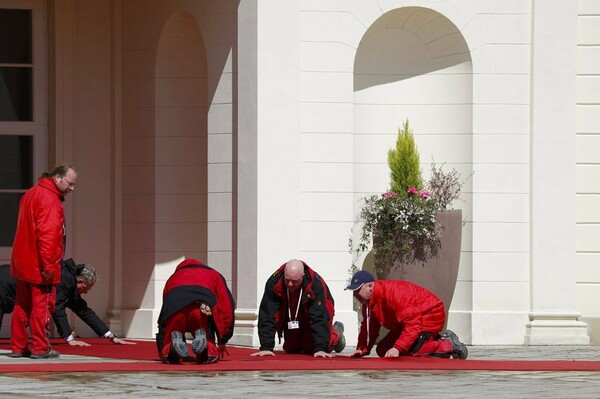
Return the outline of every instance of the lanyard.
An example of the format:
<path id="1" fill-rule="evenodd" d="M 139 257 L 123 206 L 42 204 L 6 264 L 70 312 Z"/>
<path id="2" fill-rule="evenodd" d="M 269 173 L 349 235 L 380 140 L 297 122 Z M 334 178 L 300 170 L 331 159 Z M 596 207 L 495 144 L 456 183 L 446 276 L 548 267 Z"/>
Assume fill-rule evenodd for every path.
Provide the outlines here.
<path id="1" fill-rule="evenodd" d="M 366 308 L 366 318 L 367 316 L 366 323 L 367 339 L 366 343 L 367 347 L 369 347 L 370 335 L 370 314 L 371 312 L 369 307 L 367 302 L 367 304 L 365 304 Z"/>
<path id="2" fill-rule="evenodd" d="M 292 319 L 290 305 L 290 301 L 289 290 L 286 290 L 287 294 L 288 304 L 288 310 L 289 318 L 290 322 L 292 320 L 297 320 L 300 305 L 303 289 L 302 291 L 302 287 L 300 290 L 300 294 L 298 300 L 297 307 L 295 315 L 296 316 Z"/>

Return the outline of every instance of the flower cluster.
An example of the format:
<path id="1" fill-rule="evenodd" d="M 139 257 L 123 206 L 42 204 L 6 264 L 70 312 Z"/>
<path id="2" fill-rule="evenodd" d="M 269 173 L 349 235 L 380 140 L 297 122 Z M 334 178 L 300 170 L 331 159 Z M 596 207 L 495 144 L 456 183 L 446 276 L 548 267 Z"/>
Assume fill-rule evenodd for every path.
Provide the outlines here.
<path id="1" fill-rule="evenodd" d="M 360 241 L 356 250 L 357 254 L 366 251 L 372 238 L 375 263 L 375 272 L 380 272 L 398 261 L 408 263 L 416 261 L 424 261 L 431 256 L 436 256 L 440 245 L 440 227 L 436 220 L 437 205 L 435 201 L 431 200 L 428 191 L 420 192 L 416 187 L 409 187 L 405 196 L 394 192 L 387 192 L 380 195 L 374 195 L 366 197 L 359 217 L 362 224 Z"/>

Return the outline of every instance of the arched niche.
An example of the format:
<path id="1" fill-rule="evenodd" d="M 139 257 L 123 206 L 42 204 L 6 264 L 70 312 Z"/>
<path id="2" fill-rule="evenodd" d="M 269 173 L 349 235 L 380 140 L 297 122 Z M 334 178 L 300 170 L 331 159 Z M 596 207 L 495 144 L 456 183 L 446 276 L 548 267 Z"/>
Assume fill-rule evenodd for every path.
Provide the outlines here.
<path id="1" fill-rule="evenodd" d="M 361 200 L 367 194 L 383 192 L 389 188 L 389 171 L 387 163 L 387 152 L 395 143 L 398 128 L 408 119 L 413 130 L 420 155 L 424 178 L 428 180 L 432 159 L 439 165 L 445 162 L 444 170 L 457 169 L 465 179 L 473 173 L 473 72 L 470 52 L 464 37 L 457 27 L 448 18 L 433 10 L 420 7 L 405 7 L 386 12 L 369 27 L 361 40 L 356 53 L 354 65 L 354 107 L 353 111 L 354 165 L 354 216 L 360 212 Z M 461 268 L 468 277 L 472 268 L 471 250 L 472 244 L 472 228 L 468 223 L 463 230 Z M 463 218 L 470 221 L 472 217 L 472 187 L 470 179 L 463 188 L 462 201 L 453 205 L 463 210 Z M 367 269 L 369 261 L 359 260 Z"/>
<path id="2" fill-rule="evenodd" d="M 152 62 L 146 62 L 152 55 L 149 48 L 128 50 L 125 68 L 127 72 L 124 107 L 124 114 L 132 113 L 136 117 L 128 117 L 125 123 L 126 133 L 123 156 L 127 177 L 124 181 L 123 208 L 123 253 L 122 308 L 121 313 L 124 333 L 130 336 L 151 337 L 162 302 L 162 291 L 166 280 L 180 261 L 186 257 L 206 261 L 208 249 L 207 217 L 208 175 L 208 133 L 207 56 L 202 33 L 195 17 L 187 11 L 176 11 L 167 18 L 156 41 L 150 41 L 150 30 L 143 31 L 141 35 L 156 46 Z"/>

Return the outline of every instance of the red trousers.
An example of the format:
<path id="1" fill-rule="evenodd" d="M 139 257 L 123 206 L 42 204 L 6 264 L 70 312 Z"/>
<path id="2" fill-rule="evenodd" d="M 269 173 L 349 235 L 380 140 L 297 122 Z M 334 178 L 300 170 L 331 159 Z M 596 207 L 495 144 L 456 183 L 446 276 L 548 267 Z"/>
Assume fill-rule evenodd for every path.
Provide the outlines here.
<path id="1" fill-rule="evenodd" d="M 421 347 L 416 352 L 412 353 L 401 354 L 401 355 L 424 356 L 431 356 L 445 358 L 449 358 L 455 346 L 449 340 L 443 339 L 437 339 L 439 335 L 435 334 L 428 337 Z M 376 352 L 380 357 L 384 357 L 387 350 L 392 348 L 400 335 L 400 333 L 390 331 L 377 345 Z"/>
<path id="2" fill-rule="evenodd" d="M 196 330 L 202 328 L 207 332 L 207 340 L 208 356 L 218 356 L 218 353 L 214 338 L 215 337 L 208 333 L 208 317 L 200 312 L 199 305 L 195 303 L 192 303 L 170 316 L 165 322 L 165 335 L 162 349 L 160 355 L 163 360 L 167 359 L 170 350 L 171 342 L 171 333 L 174 331 L 180 331 L 184 336 L 186 332 L 195 333 Z"/>
<path id="3" fill-rule="evenodd" d="M 454 347 L 451 341 L 445 339 L 441 340 L 437 338 L 444 327 L 445 323 L 445 311 L 442 303 L 432 309 L 427 313 L 422 315 L 422 331 L 430 334 L 419 349 L 411 353 L 401 353 L 401 355 L 424 356 L 431 356 L 449 358 Z M 376 352 L 380 357 L 384 357 L 387 350 L 392 348 L 402 333 L 402 328 L 394 331 L 390 331 L 377 345 Z"/>
<path id="4" fill-rule="evenodd" d="M 13 353 L 22 353 L 26 350 L 28 340 L 27 327 L 29 327 L 32 338 L 31 354 L 42 354 L 46 353 L 51 349 L 48 337 L 48 323 L 55 308 L 56 296 L 56 288 L 52 285 L 40 285 L 18 280 L 16 297 L 14 310 L 12 315 L 11 336 L 11 349 Z"/>

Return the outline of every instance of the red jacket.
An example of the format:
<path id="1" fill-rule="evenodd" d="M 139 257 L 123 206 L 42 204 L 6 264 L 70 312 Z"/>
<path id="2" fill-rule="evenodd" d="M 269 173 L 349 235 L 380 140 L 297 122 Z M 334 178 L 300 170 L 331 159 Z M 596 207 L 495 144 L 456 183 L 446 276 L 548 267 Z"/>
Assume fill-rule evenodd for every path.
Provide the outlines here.
<path id="1" fill-rule="evenodd" d="M 173 314 L 192 303 L 201 301 L 210 305 L 212 312 L 211 318 L 214 323 L 215 331 L 220 344 L 225 344 L 233 336 L 235 303 L 231 293 L 226 284 L 224 277 L 217 271 L 194 259 L 186 259 L 178 265 L 175 271 L 167 281 L 163 293 L 163 303 L 158 320 L 159 326 L 164 323 Z"/>
<path id="2" fill-rule="evenodd" d="M 443 310 L 443 302 L 427 289 L 405 280 L 376 280 L 371 297 L 368 303 L 363 305 L 362 309 L 363 319 L 360 330 L 357 348 L 371 350 L 379 334 L 380 327 L 382 326 L 391 331 L 402 331 L 394 346 L 401 353 L 407 353 L 415 341 L 422 332 L 431 332 L 436 334 L 441 331 L 431 331 L 430 326 L 443 326 L 445 321 L 445 313 L 441 312 L 441 319 L 437 311 L 441 305 Z M 369 342 L 367 342 L 367 308 L 368 306 L 370 323 L 369 328 Z M 429 313 L 434 308 L 435 312 Z M 436 320 L 431 320 L 432 316 Z"/>
<path id="3" fill-rule="evenodd" d="M 11 276 L 19 280 L 37 284 L 59 284 L 61 279 L 61 262 L 64 252 L 63 244 L 64 232 L 64 211 L 62 203 L 63 197 L 52 178 L 43 178 L 38 181 L 37 185 L 28 190 L 23 196 L 20 202 L 17 224 L 11 259 Z M 51 277 L 45 281 L 43 277 L 44 272 Z"/>

